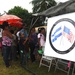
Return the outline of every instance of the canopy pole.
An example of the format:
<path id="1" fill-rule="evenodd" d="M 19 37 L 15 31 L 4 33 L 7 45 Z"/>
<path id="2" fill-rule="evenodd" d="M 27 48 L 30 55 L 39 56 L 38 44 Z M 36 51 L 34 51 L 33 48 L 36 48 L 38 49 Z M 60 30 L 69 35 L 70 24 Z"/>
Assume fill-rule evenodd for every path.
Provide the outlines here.
<path id="1" fill-rule="evenodd" d="M 31 25 L 32 25 L 34 18 L 32 18 Z"/>
<path id="2" fill-rule="evenodd" d="M 33 27 L 38 20 L 39 18 L 38 16 L 34 23 L 30 26 L 29 33 L 30 35 L 30 32 Z"/>

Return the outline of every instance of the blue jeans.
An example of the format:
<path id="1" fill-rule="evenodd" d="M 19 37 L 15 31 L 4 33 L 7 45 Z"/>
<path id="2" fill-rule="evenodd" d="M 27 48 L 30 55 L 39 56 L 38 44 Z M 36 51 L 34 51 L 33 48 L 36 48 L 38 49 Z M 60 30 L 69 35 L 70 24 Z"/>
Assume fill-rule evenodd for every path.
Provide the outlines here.
<path id="1" fill-rule="evenodd" d="M 13 46 L 12 44 L 10 54 L 10 59 L 12 60 L 16 60 L 17 54 L 16 46 Z"/>
<path id="2" fill-rule="evenodd" d="M 10 66 L 9 62 L 9 58 L 10 54 L 11 46 L 2 46 L 3 58 L 4 62 L 7 68 L 8 67 Z"/>

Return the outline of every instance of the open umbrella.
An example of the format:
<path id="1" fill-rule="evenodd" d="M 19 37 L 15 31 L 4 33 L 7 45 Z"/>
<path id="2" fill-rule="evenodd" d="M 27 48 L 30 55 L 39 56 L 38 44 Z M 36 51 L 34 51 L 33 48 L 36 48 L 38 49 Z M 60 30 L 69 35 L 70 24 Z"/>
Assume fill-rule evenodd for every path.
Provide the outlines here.
<path id="1" fill-rule="evenodd" d="M 17 21 L 22 21 L 22 19 L 14 15 L 10 15 L 7 14 L 0 16 L 0 24 L 1 24 L 5 21 L 6 21 L 10 24 L 11 23 L 13 23 Z"/>
<path id="2" fill-rule="evenodd" d="M 12 22 L 11 21 L 10 26 L 21 28 L 23 24 L 22 22 L 18 21 L 14 22 Z"/>

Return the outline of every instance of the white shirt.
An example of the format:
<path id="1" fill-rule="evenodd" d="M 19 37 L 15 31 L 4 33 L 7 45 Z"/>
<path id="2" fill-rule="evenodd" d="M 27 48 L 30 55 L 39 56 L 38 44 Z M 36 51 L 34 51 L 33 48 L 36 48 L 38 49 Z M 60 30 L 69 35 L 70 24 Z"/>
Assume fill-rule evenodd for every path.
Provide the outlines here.
<path id="1" fill-rule="evenodd" d="M 41 46 L 45 46 L 45 36 L 43 34 L 39 33 L 38 36 L 39 39 L 40 37 L 40 44 Z"/>
<path id="2" fill-rule="evenodd" d="M 19 35 L 20 31 L 18 31 L 16 35 L 17 35 L 18 39 L 19 40 L 20 40 L 20 36 Z"/>
<path id="3" fill-rule="evenodd" d="M 3 29 L 0 28 L 0 39 L 2 37 L 2 33 Z"/>

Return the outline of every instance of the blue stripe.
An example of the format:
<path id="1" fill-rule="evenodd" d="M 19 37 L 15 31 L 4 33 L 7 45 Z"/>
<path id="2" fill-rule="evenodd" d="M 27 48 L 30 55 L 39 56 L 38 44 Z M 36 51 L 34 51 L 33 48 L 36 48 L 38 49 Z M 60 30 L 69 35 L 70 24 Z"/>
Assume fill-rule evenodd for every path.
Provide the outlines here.
<path id="1" fill-rule="evenodd" d="M 52 36 L 53 37 L 57 32 L 61 30 L 61 27 L 59 27 L 54 33 Z"/>
<path id="2" fill-rule="evenodd" d="M 63 35 L 61 34 L 63 33 L 58 33 L 60 34 L 56 35 L 52 41 L 53 42 L 55 42 L 57 39 L 58 38 Z"/>
<path id="3" fill-rule="evenodd" d="M 64 31 L 65 33 L 70 34 L 70 29 L 65 26 L 64 27 Z"/>

